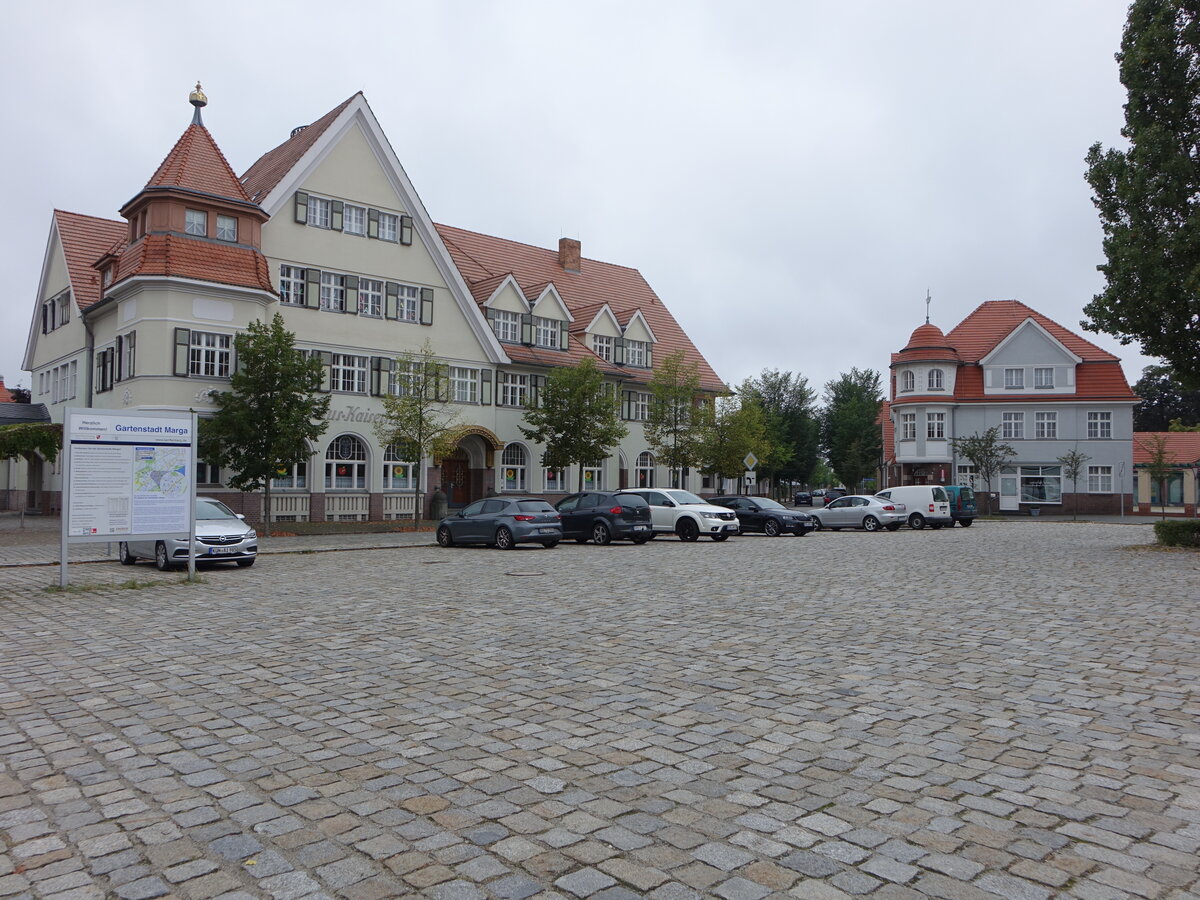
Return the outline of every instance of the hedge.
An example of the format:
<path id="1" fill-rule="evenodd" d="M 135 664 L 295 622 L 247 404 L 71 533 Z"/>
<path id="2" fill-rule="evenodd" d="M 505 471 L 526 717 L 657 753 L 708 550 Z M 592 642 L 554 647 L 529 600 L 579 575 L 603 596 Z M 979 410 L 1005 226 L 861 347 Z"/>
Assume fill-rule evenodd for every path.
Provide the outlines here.
<path id="1" fill-rule="evenodd" d="M 1154 528 L 1157 541 L 1160 545 L 1172 547 L 1200 548 L 1200 520 L 1166 520 L 1155 523 Z"/>

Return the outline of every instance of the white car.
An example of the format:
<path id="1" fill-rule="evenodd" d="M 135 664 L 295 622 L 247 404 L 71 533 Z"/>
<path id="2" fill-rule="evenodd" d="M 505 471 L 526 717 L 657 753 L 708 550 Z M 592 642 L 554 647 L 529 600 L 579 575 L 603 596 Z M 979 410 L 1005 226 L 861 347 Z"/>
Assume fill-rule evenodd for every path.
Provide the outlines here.
<path id="1" fill-rule="evenodd" d="M 257 534 L 245 521 L 243 515 L 235 513 L 219 500 L 197 496 L 195 503 L 196 526 L 195 553 L 197 563 L 234 562 L 240 567 L 253 566 L 257 556 Z M 121 541 L 117 551 L 122 565 L 133 565 L 141 558 L 152 559 L 161 572 L 175 565 L 186 565 L 188 558 L 188 541 L 184 539 Z"/>
<path id="2" fill-rule="evenodd" d="M 740 525 L 735 512 L 725 507 L 712 505 L 689 491 L 677 489 L 639 489 L 622 489 L 616 493 L 636 494 L 646 500 L 650 507 L 653 535 L 675 533 L 682 541 L 695 541 L 703 535 L 719 542 L 740 532 Z"/>

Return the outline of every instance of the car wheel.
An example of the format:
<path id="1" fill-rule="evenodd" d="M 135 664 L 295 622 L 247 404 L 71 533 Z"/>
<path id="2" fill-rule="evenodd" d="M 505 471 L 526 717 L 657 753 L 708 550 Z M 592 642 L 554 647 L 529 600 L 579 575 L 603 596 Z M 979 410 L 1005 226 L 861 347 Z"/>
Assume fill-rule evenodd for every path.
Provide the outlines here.
<path id="1" fill-rule="evenodd" d="M 713 542 L 722 542 L 727 540 L 729 536 L 728 534 L 721 533 L 712 535 Z"/>
<path id="2" fill-rule="evenodd" d="M 646 543 L 652 539 L 653 535 L 646 536 L 645 534 L 640 536 L 634 537 L 630 540 L 636 545 L 642 545 Z"/>
<path id="3" fill-rule="evenodd" d="M 252 557 L 254 558 L 242 559 L 236 561 L 237 566 L 243 568 L 248 568 L 254 565 L 257 557 Z"/>
<path id="4" fill-rule="evenodd" d="M 506 527 L 503 526 L 497 529 L 495 536 L 495 545 L 498 549 L 505 550 L 510 550 L 514 548 L 515 544 L 511 531 Z"/>
<path id="5" fill-rule="evenodd" d="M 973 519 L 967 518 L 965 519 L 960 519 L 959 524 L 963 527 L 970 527 L 973 522 Z"/>
<path id="6" fill-rule="evenodd" d="M 592 539 L 595 544 L 603 546 L 608 545 L 611 541 L 611 533 L 606 523 L 602 522 L 595 522 L 592 529 Z"/>
<path id="7" fill-rule="evenodd" d="M 676 531 L 681 540 L 687 542 L 693 542 L 699 539 L 699 529 L 696 523 L 690 519 L 685 518 L 677 522 Z"/>
<path id="8" fill-rule="evenodd" d="M 559 541 L 557 540 L 542 541 L 542 546 L 546 549 L 552 549 L 558 545 Z"/>
<path id="9" fill-rule="evenodd" d="M 890 524 L 886 526 L 887 530 L 890 532 L 894 532 L 898 530 L 902 525 L 895 523 L 894 524 Z"/>
<path id="10" fill-rule="evenodd" d="M 120 542 L 118 546 L 118 556 L 119 560 L 122 565 L 134 565 L 137 561 L 137 557 L 130 553 L 126 542 Z"/>
<path id="11" fill-rule="evenodd" d="M 863 527 L 866 532 L 876 532 L 880 530 L 881 524 L 878 519 L 873 516 L 866 516 L 863 521 Z"/>
<path id="12" fill-rule="evenodd" d="M 454 542 L 451 530 L 447 525 L 443 525 L 438 528 L 436 535 L 437 543 L 444 548 L 448 548 L 453 546 Z"/>
<path id="13" fill-rule="evenodd" d="M 911 529 L 920 530 L 925 527 L 925 519 L 921 514 L 915 513 L 910 516 L 908 523 Z"/>
<path id="14" fill-rule="evenodd" d="M 155 547 L 155 562 L 156 568 L 160 571 L 166 571 L 170 569 L 170 561 L 168 557 L 166 545 L 163 541 L 158 541 Z"/>
<path id="15" fill-rule="evenodd" d="M 782 531 L 780 523 L 774 519 L 768 519 L 764 526 L 764 532 L 767 536 L 776 537 L 780 535 Z"/>
<path id="16" fill-rule="evenodd" d="M 817 516 L 813 516 L 813 531 L 821 531 L 824 527 L 821 521 Z"/>

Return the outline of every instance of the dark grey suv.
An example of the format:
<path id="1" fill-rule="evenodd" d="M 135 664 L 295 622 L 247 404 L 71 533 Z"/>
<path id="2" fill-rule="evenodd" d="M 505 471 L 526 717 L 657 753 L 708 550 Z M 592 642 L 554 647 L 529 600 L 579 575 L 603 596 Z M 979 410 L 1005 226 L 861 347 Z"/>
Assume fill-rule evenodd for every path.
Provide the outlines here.
<path id="1" fill-rule="evenodd" d="M 602 491 L 587 491 L 570 495 L 555 506 L 561 518 L 564 538 L 572 538 L 581 544 L 589 540 L 600 545 L 608 544 L 613 540 L 628 539 L 639 545 L 647 542 L 652 535 L 650 508 L 645 499 L 637 495 Z"/>

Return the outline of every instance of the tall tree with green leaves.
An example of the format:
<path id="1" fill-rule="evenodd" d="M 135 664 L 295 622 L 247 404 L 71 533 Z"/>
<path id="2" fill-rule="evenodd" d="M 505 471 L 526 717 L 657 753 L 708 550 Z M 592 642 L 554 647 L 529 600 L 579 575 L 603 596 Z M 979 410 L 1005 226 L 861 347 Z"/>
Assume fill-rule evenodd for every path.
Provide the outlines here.
<path id="1" fill-rule="evenodd" d="M 294 335 L 286 329 L 282 316 L 277 312 L 269 322 L 254 322 L 234 339 L 237 367 L 230 379 L 230 390 L 213 394 L 216 411 L 211 418 L 200 420 L 200 457 L 231 472 L 226 483 L 241 491 L 263 490 L 266 531 L 269 535 L 272 527 L 271 478 L 309 458 L 308 441 L 315 441 L 325 432 L 330 397 L 320 393 L 324 368 L 319 360 L 294 347 Z"/>
<path id="2" fill-rule="evenodd" d="M 681 350 L 667 356 L 660 364 L 647 386 L 651 397 L 645 429 L 647 443 L 659 462 L 671 471 L 671 484 L 679 486 L 682 469 L 699 465 L 705 439 L 705 431 L 712 417 L 712 405 L 702 399 L 697 363 L 685 363 L 685 353 Z"/>
<path id="3" fill-rule="evenodd" d="M 1084 328 L 1113 335 L 1124 344 L 1137 340 L 1148 355 L 1164 358 L 1189 387 L 1200 387 L 1200 202 L 1200 74 L 1200 7 L 1192 0 L 1133 0 L 1117 58 L 1128 97 L 1122 134 L 1129 142 L 1128 150 L 1105 149 L 1098 142 L 1087 152 L 1087 175 L 1104 233 L 1103 248 L 1108 262 L 1098 267 L 1106 278 L 1106 287 L 1085 308 Z"/>
<path id="4" fill-rule="evenodd" d="M 0 426 L 0 460 L 15 459 L 32 460 L 34 456 L 39 456 L 52 464 L 56 459 L 62 447 L 63 426 L 59 424 L 45 423 L 22 423 L 12 425 Z M 19 518 L 20 528 L 24 527 L 26 503 L 22 501 L 19 505 Z"/>
<path id="5" fill-rule="evenodd" d="M 449 399 L 449 366 L 435 356 L 430 342 L 427 338 L 420 351 L 399 354 L 393 362 L 393 389 L 382 392 L 383 413 L 375 422 L 374 430 L 380 445 L 394 447 L 399 458 L 414 463 L 416 482 L 414 518 L 421 519 L 425 513 L 425 459 L 433 457 L 441 457 L 453 451 L 462 428 L 461 418 Z"/>
<path id="6" fill-rule="evenodd" d="M 752 452 L 760 461 L 759 465 L 768 464 L 776 450 L 771 441 L 766 417 L 758 401 L 738 396 L 717 397 L 712 419 L 705 431 L 704 442 L 701 452 L 700 469 L 702 473 L 720 478 L 739 479 L 744 476 L 746 455 Z"/>
<path id="7" fill-rule="evenodd" d="M 591 358 L 584 358 L 576 366 L 555 368 L 547 377 L 535 404 L 532 399 L 526 404 L 524 416 L 527 425 L 519 428 L 525 437 L 546 447 L 541 461 L 544 467 L 557 469 L 576 464 L 578 468 L 578 489 L 582 491 L 584 468 L 595 460 L 607 457 L 611 448 L 617 445 L 628 433 L 628 428 L 621 422 L 619 404 L 615 392 L 606 392 L 602 373 Z"/>
<path id="8" fill-rule="evenodd" d="M 854 493 L 863 479 L 877 471 L 881 463 L 882 447 L 882 435 L 877 420 L 882 400 L 881 379 L 878 371 L 853 368 L 825 386 L 825 408 L 823 414 L 823 435 L 830 467 L 850 492 Z"/>
<path id="9" fill-rule="evenodd" d="M 958 456 L 967 459 L 973 466 L 987 496 L 987 513 L 991 514 L 991 487 L 993 480 L 1003 467 L 1016 458 L 1016 450 L 1009 444 L 1001 440 L 999 427 L 995 426 L 984 431 L 973 435 L 950 439 L 952 451 Z"/>
<path id="10" fill-rule="evenodd" d="M 744 399 L 752 399 L 761 406 L 769 438 L 775 449 L 768 463 L 760 464 L 761 471 L 770 478 L 777 495 L 784 481 L 809 482 L 819 458 L 821 426 L 815 408 L 816 394 L 805 377 L 796 373 L 765 369 L 756 377 L 748 379 L 738 387 L 738 395 Z"/>
<path id="11" fill-rule="evenodd" d="M 1071 481 L 1074 498 L 1073 520 L 1077 520 L 1079 500 L 1078 487 L 1078 479 L 1084 473 L 1087 463 L 1093 458 L 1076 447 L 1056 459 L 1062 468 L 1063 477 Z"/>
<path id="12" fill-rule="evenodd" d="M 1144 368 L 1141 377 L 1132 388 L 1141 401 L 1133 410 L 1134 430 L 1142 432 L 1170 430 L 1172 420 L 1178 420 L 1184 425 L 1200 425 L 1200 388 L 1191 390 L 1185 388 L 1169 366 L 1151 365 Z"/>

